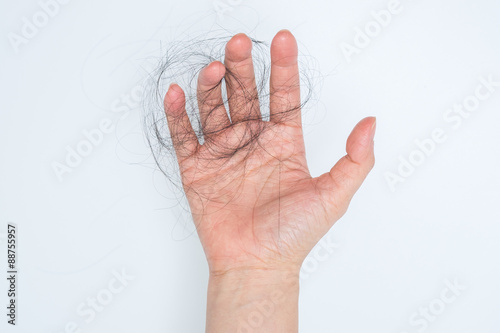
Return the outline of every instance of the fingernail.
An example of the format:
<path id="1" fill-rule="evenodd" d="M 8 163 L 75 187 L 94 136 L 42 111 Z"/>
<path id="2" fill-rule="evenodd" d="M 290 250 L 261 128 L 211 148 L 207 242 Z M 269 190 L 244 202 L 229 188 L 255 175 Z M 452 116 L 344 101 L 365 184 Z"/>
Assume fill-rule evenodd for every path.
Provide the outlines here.
<path id="1" fill-rule="evenodd" d="M 370 137 L 371 135 L 371 140 L 373 141 L 375 136 L 376 130 L 376 117 L 374 117 L 374 121 L 371 129 L 371 132 Z"/>

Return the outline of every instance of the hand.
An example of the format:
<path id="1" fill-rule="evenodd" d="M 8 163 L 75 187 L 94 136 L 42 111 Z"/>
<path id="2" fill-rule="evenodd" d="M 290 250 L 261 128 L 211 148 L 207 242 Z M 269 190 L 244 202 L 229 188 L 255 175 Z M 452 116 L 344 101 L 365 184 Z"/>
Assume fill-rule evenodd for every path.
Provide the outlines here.
<path id="1" fill-rule="evenodd" d="M 375 131 L 375 117 L 364 118 L 354 129 L 347 141 L 347 154 L 328 172 L 316 178 L 311 177 L 306 163 L 300 109 L 285 118 L 280 115 L 290 107 L 300 105 L 299 73 L 297 59 L 297 46 L 294 36 L 285 29 L 276 35 L 271 45 L 270 122 L 259 120 L 260 114 L 258 103 L 244 103 L 246 94 L 257 91 L 251 54 L 252 42 L 245 34 L 235 35 L 226 45 L 225 65 L 236 75 L 244 89 L 228 83 L 230 121 L 222 102 L 220 80 L 225 76 L 225 66 L 220 62 L 214 61 L 200 72 L 198 83 L 198 96 L 203 130 L 216 133 L 206 145 L 199 145 L 186 114 L 184 93 L 178 85 L 171 85 L 165 97 L 165 108 L 173 141 L 182 139 L 184 144 L 176 149 L 184 188 L 211 271 L 215 273 L 251 268 L 273 268 L 281 265 L 290 266 L 299 266 L 316 243 L 345 212 L 352 197 L 374 165 L 373 138 Z M 265 129 L 250 154 L 238 153 L 226 160 L 210 159 L 213 149 L 238 144 L 248 131 L 248 125 L 257 128 L 261 126 Z M 212 105 L 221 105 L 210 113 Z M 218 133 L 218 128 L 226 128 Z"/>

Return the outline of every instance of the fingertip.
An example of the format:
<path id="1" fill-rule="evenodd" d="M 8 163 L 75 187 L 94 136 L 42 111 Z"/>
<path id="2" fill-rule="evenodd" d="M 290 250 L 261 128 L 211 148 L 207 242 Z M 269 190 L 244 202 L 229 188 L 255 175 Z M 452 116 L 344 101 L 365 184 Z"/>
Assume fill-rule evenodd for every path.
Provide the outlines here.
<path id="1" fill-rule="evenodd" d="M 179 98 L 183 91 L 182 90 L 177 84 L 173 83 L 171 83 L 169 87 L 165 96 L 165 104 L 172 104 L 175 100 Z"/>
<path id="2" fill-rule="evenodd" d="M 374 143 L 373 141 L 376 129 L 376 117 L 366 117 L 359 122 L 355 127 L 349 136 L 346 145 L 346 150 L 348 155 L 350 159 L 357 163 L 361 163 L 368 159 L 374 159 L 373 152 Z"/>
<path id="3" fill-rule="evenodd" d="M 281 29 L 275 36 L 273 39 L 276 43 L 283 42 L 295 42 L 295 38 L 291 31 L 287 29 Z"/>
<path id="4" fill-rule="evenodd" d="M 375 135 L 376 129 L 376 117 L 372 116 L 363 119 L 356 125 L 362 127 L 361 131 L 368 133 L 368 142 L 373 141 Z"/>
<path id="5" fill-rule="evenodd" d="M 167 92 L 165 96 L 164 103 L 166 111 L 174 111 L 179 109 L 183 107 L 184 105 L 184 92 L 180 86 L 174 83 L 172 83 L 169 87 Z"/>
<path id="6" fill-rule="evenodd" d="M 247 35 L 243 33 L 239 33 L 234 36 L 230 39 L 226 45 L 226 51 L 225 55 L 227 60 L 234 62 L 240 62 L 250 57 L 252 49 L 252 41 Z"/>
<path id="7" fill-rule="evenodd" d="M 271 53 L 274 59 L 273 63 L 279 66 L 287 66 L 295 64 L 297 60 L 298 50 L 298 46 L 295 38 L 289 30 L 283 29 L 278 32 L 273 39 L 271 45 Z"/>
<path id="8" fill-rule="evenodd" d="M 225 66 L 219 61 L 214 61 L 202 69 L 199 75 L 199 85 L 204 86 L 212 87 L 216 85 L 223 78 L 225 74 Z"/>

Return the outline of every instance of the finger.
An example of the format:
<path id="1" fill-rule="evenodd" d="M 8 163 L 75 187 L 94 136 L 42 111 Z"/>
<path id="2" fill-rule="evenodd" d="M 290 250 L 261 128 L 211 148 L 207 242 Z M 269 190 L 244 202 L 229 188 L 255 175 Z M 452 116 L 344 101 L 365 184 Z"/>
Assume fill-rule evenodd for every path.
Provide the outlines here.
<path id="1" fill-rule="evenodd" d="M 253 61 L 251 52 L 252 50 L 252 40 L 242 33 L 232 37 L 226 46 L 224 63 L 229 72 L 226 72 L 226 84 L 231 122 L 236 123 L 245 120 L 261 120 L 260 109 L 254 71 Z"/>
<path id="2" fill-rule="evenodd" d="M 223 64 L 217 60 L 211 63 L 201 71 L 198 78 L 197 97 L 201 123 L 204 134 L 209 134 L 231 125 L 222 99 L 220 82 L 225 73 L 225 68 Z"/>
<path id="3" fill-rule="evenodd" d="M 175 84 L 172 84 L 167 91 L 164 101 L 164 106 L 171 138 L 179 161 L 191 156 L 196 150 L 199 143 L 194 131 L 192 127 L 185 108 L 185 95 L 181 87 Z"/>
<path id="4" fill-rule="evenodd" d="M 297 58 L 298 56 L 298 49 L 296 40 L 289 30 L 281 30 L 274 38 L 271 45 L 271 65 L 270 88 L 270 117 L 271 121 L 286 121 L 301 127 L 300 100 L 300 86 L 298 64 Z"/>
<path id="5" fill-rule="evenodd" d="M 374 150 L 374 143 L 373 139 L 375 134 L 376 120 L 374 117 L 367 117 L 359 122 L 352 131 L 347 141 L 346 147 L 347 155 L 340 159 L 330 171 L 318 177 L 318 185 L 320 186 L 322 198 L 326 205 L 330 211 L 331 215 L 338 219 L 345 213 L 352 198 L 363 182 L 375 163 Z"/>

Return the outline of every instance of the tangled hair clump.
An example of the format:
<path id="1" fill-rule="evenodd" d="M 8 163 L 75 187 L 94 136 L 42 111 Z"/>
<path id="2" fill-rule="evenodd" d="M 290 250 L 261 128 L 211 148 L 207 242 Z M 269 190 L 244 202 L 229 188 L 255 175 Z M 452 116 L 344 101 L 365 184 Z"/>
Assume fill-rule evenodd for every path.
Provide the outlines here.
<path id="1" fill-rule="evenodd" d="M 171 138 L 163 104 L 165 94 L 170 83 L 176 83 L 184 90 L 186 97 L 186 110 L 192 127 L 200 144 L 209 148 L 210 154 L 206 154 L 209 163 L 218 160 L 217 166 L 238 154 L 243 157 L 239 161 L 244 162 L 246 156 L 254 150 L 263 132 L 272 127 L 268 122 L 270 115 L 270 90 L 269 86 L 270 66 L 269 44 L 252 38 L 252 53 L 255 75 L 256 91 L 249 91 L 233 71 L 226 66 L 225 76 L 212 89 L 222 89 L 222 103 L 214 103 L 197 96 L 197 82 L 200 71 L 215 60 L 224 63 L 225 46 L 232 36 L 226 37 L 217 36 L 212 38 L 198 38 L 170 43 L 152 74 L 147 86 L 144 123 L 146 138 L 155 161 L 160 170 L 174 185 L 178 184 L 177 168 L 175 149 L 180 145 L 187 144 L 188 136 L 174 143 Z M 199 106 L 204 105 L 209 114 L 208 118 L 223 106 L 229 112 L 229 104 L 237 108 L 252 104 L 261 110 L 258 118 L 251 114 L 243 115 L 237 123 L 232 122 L 226 126 L 217 126 L 214 130 L 203 124 L 199 112 Z M 311 69 L 299 62 L 302 95 L 300 105 L 287 105 L 278 115 L 278 123 L 286 121 L 288 116 L 300 111 L 312 97 L 311 80 Z M 237 142 L 229 143 L 216 137 L 235 125 L 244 127 L 244 135 L 239 136 Z M 235 104 L 225 90 L 230 87 L 243 93 L 244 98 Z"/>

